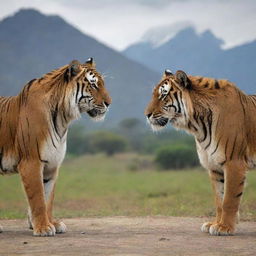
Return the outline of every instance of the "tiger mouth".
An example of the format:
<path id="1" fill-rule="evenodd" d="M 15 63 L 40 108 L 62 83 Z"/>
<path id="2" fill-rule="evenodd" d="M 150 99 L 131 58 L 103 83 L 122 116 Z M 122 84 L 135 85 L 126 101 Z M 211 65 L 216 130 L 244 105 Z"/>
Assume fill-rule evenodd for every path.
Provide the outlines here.
<path id="1" fill-rule="evenodd" d="M 166 126 L 168 123 L 169 119 L 164 117 L 162 117 L 156 120 L 157 124 L 158 125 L 162 127 Z"/>
<path id="2" fill-rule="evenodd" d="M 97 121 L 98 119 L 99 121 L 104 119 L 106 112 L 107 111 L 103 111 L 103 112 L 100 110 L 96 108 L 94 108 L 88 111 L 87 112 L 88 115 L 92 118 Z"/>
<path id="3" fill-rule="evenodd" d="M 88 115 L 93 118 L 97 116 L 99 113 L 99 111 L 98 110 L 94 108 L 95 109 L 92 109 L 88 111 L 87 112 Z"/>
<path id="4" fill-rule="evenodd" d="M 150 123 L 152 128 L 155 130 L 156 128 L 156 130 L 160 129 L 164 127 L 168 124 L 169 120 L 170 119 L 163 117 L 159 117 L 161 118 L 153 119 L 149 120 Z"/>

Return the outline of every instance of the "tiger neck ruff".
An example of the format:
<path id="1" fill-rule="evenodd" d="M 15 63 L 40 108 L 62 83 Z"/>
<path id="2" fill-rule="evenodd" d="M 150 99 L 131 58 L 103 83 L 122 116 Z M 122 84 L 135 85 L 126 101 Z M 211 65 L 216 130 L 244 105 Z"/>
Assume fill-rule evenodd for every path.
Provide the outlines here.
<path id="1" fill-rule="evenodd" d="M 145 114 L 153 130 L 158 130 L 163 128 L 169 123 L 177 129 L 183 129 L 195 137 L 198 155 L 201 163 L 209 172 L 215 193 L 216 211 L 216 221 L 204 223 L 201 231 L 208 232 L 212 235 L 230 235 L 234 234 L 237 215 L 244 185 L 246 170 L 255 166 L 256 162 L 256 96 L 245 94 L 229 81 L 195 76 L 189 76 L 183 71 L 178 71 L 174 74 L 168 69 L 164 74 L 159 84 L 155 87 L 151 101 L 146 109 Z"/>
<path id="2" fill-rule="evenodd" d="M 0 173 L 5 174 L 18 172 L 21 176 L 22 180 L 29 204 L 29 223 L 36 236 L 53 236 L 56 232 L 59 233 L 65 232 L 66 228 L 64 223 L 53 219 L 52 214 L 52 207 L 55 182 L 58 175 L 58 170 L 66 153 L 66 144 L 67 130 L 71 121 L 80 117 L 81 113 L 87 113 L 93 120 L 103 120 L 111 101 L 110 97 L 104 86 L 104 82 L 102 76 L 97 71 L 92 57 L 86 63 L 82 64 L 77 61 L 72 61 L 70 64 L 48 73 L 41 78 L 32 80 L 26 85 L 18 96 L 12 97 L 0 97 L 1 121 L 0 132 L 2 135 L 0 141 Z"/>

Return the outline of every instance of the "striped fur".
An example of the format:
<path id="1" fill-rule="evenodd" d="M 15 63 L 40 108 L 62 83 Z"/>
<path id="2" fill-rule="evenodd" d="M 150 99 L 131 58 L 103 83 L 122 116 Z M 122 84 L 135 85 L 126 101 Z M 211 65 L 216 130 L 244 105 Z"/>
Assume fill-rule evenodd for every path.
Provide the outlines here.
<path id="1" fill-rule="evenodd" d="M 202 230 L 208 232 L 213 235 L 230 235 L 234 233 L 235 229 L 235 224 L 245 181 L 246 170 L 255 166 L 256 162 L 256 96 L 245 94 L 229 81 L 202 77 L 188 76 L 182 71 L 177 71 L 176 74 L 169 73 L 165 74 L 159 84 L 155 87 L 152 98 L 145 112 L 151 125 L 154 130 L 160 129 L 170 123 L 176 128 L 185 130 L 195 137 L 198 155 L 201 163 L 209 172 L 215 194 L 216 210 L 216 220 L 212 222 L 206 223 L 202 226 Z M 167 94 L 163 95 L 160 88 L 168 84 L 170 89 Z"/>
<path id="2" fill-rule="evenodd" d="M 34 235 L 43 236 L 50 236 L 56 233 L 66 232 L 64 223 L 55 221 L 52 216 L 52 206 L 54 194 L 54 189 L 59 167 L 64 157 L 66 149 L 66 140 L 68 127 L 71 121 L 80 117 L 80 113 L 87 112 L 94 120 L 103 119 L 111 100 L 104 86 L 104 82 L 102 77 L 96 70 L 92 58 L 84 64 L 82 64 L 77 61 L 72 61 L 70 64 L 48 73 L 41 78 L 31 80 L 23 89 L 18 96 L 4 98 L 6 97 L 0 97 L 0 174 L 6 174 L 18 172 L 21 176 L 24 187 L 29 203 L 30 223 L 34 230 Z"/>

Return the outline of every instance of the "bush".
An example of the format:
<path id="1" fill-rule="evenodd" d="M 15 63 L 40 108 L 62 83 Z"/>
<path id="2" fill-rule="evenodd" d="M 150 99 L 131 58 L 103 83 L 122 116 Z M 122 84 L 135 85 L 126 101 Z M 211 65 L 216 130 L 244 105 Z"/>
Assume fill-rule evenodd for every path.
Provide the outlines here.
<path id="1" fill-rule="evenodd" d="M 143 138 L 145 135 L 145 127 L 144 123 L 140 120 L 136 118 L 126 118 L 128 119 L 123 119 L 119 124 L 117 128 L 117 130 L 118 134 L 124 137 L 129 143 L 130 148 L 129 149 L 130 151 L 134 151 L 138 152 L 143 151 L 144 144 L 143 143 Z"/>
<path id="2" fill-rule="evenodd" d="M 167 146 L 157 149 L 155 161 L 162 169 L 179 169 L 183 168 L 194 167 L 198 165 L 199 164 L 197 154 L 195 148 L 191 146 L 180 144 L 177 145 Z"/>
<path id="3" fill-rule="evenodd" d="M 72 155 L 82 155 L 82 154 L 90 152 L 89 138 L 88 137 L 85 131 L 85 130 L 84 126 L 80 125 L 73 125 L 69 131 L 68 133 L 67 146 L 67 152 Z"/>
<path id="4" fill-rule="evenodd" d="M 144 133 L 142 137 L 141 135 L 141 140 L 143 140 L 143 151 L 144 153 L 155 154 L 159 148 L 166 147 L 164 146 L 168 147 L 171 145 L 173 146 L 183 144 L 181 145 L 186 145 L 190 147 L 194 148 L 195 142 L 193 136 L 189 135 L 184 132 L 180 131 L 177 131 L 171 128 L 170 130 L 167 129 L 158 133 L 152 133 L 151 131 L 147 133 Z"/>
<path id="5" fill-rule="evenodd" d="M 104 152 L 109 155 L 111 155 L 117 152 L 122 152 L 127 149 L 128 142 L 124 137 L 111 132 L 105 131 L 96 131 L 94 132 L 90 131 L 86 131 L 82 125 L 73 125 L 70 130 L 68 134 L 68 145 L 67 150 L 69 154 L 74 155 L 81 155 L 87 153 L 91 153 Z"/>
<path id="6" fill-rule="evenodd" d="M 120 121 L 119 125 L 122 130 L 131 131 L 135 130 L 140 128 L 141 126 L 142 125 L 140 120 L 136 118 L 128 118 L 126 119 L 122 119 L 124 120 Z"/>
<path id="7" fill-rule="evenodd" d="M 127 141 L 122 137 L 113 133 L 109 132 L 106 132 L 101 131 L 93 133 L 92 133 L 90 137 L 91 144 L 91 148 L 93 148 L 94 152 L 104 152 L 108 155 L 113 155 L 114 153 L 121 152 L 125 151 L 125 150 L 127 146 Z"/>

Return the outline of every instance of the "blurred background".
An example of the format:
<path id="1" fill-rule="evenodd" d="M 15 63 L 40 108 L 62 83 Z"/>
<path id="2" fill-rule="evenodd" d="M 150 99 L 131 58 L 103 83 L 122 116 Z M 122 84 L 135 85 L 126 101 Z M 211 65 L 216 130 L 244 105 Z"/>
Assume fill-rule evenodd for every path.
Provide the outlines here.
<path id="1" fill-rule="evenodd" d="M 98 69 L 105 77 L 106 85 L 114 101 L 104 123 L 93 123 L 86 115 L 79 121 L 73 122 L 68 135 L 68 147 L 66 159 L 61 169 L 57 186 L 56 205 L 56 214 L 63 217 L 82 216 L 125 215 L 164 215 L 187 216 L 213 215 L 214 211 L 211 188 L 206 172 L 199 167 L 194 141 L 192 137 L 180 131 L 176 131 L 170 127 L 161 133 L 153 133 L 147 124 L 143 112 L 151 96 L 152 90 L 166 68 L 174 71 L 181 69 L 192 75 L 199 75 L 227 79 L 233 82 L 246 93 L 255 93 L 256 49 L 256 2 L 252 0 L 134 0 L 127 1 L 109 0 L 86 1 L 78 0 L 69 1 L 64 0 L 9 0 L 0 4 L 0 95 L 7 96 L 16 95 L 28 81 L 66 64 L 75 58 L 82 62 L 90 57 L 94 57 Z M 0 218 L 24 218 L 26 204 L 18 176 L 0 178 Z M 251 172 L 242 207 L 242 217 L 248 219 L 256 218 L 253 190 L 256 184 L 256 174 Z"/>

